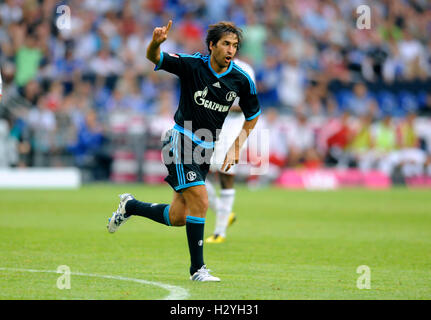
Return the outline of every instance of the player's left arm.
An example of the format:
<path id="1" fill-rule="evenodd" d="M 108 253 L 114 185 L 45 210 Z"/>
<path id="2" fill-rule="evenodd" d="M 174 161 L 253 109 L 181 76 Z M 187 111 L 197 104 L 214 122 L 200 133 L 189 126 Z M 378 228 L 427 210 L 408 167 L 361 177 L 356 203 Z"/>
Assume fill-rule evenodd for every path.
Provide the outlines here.
<path id="1" fill-rule="evenodd" d="M 230 148 L 227 153 L 221 170 L 227 172 L 231 167 L 239 162 L 240 154 L 243 145 L 254 128 L 260 115 L 257 116 L 250 120 L 245 120 L 242 129 L 240 133 Z"/>
<path id="2" fill-rule="evenodd" d="M 254 82 L 249 78 L 243 88 L 243 90 L 240 94 L 239 106 L 244 114 L 245 120 L 242 129 L 240 133 L 230 148 L 227 153 L 221 170 L 227 172 L 231 167 L 239 162 L 240 154 L 243 145 L 254 128 L 256 124 L 261 113 L 261 111 Z"/>

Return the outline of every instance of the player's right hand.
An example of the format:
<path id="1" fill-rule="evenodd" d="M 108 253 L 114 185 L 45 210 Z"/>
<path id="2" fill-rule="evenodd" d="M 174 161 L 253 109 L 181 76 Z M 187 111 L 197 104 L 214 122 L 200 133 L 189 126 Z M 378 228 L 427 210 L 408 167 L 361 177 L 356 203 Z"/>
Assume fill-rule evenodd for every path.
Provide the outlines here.
<path id="1" fill-rule="evenodd" d="M 167 39 L 168 33 L 172 25 L 172 20 L 169 20 L 168 24 L 166 26 L 160 27 L 156 27 L 153 32 L 153 37 L 152 41 L 158 44 L 160 44 L 164 42 Z"/>

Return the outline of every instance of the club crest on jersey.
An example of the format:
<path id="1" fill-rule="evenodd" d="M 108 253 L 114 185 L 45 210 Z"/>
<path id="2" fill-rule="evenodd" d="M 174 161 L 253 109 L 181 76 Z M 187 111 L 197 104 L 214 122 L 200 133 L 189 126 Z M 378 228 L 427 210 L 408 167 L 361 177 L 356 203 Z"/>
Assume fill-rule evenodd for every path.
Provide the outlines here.
<path id="1" fill-rule="evenodd" d="M 189 171 L 186 176 L 188 181 L 193 181 L 195 180 L 197 176 L 195 172 L 193 171 Z"/>
<path id="2" fill-rule="evenodd" d="M 237 93 L 234 91 L 229 91 L 226 96 L 226 100 L 230 102 L 234 100 L 237 96 Z"/>
<path id="3" fill-rule="evenodd" d="M 216 111 L 222 112 L 226 112 L 228 111 L 230 106 L 228 105 L 222 105 L 213 101 L 205 99 L 208 93 L 208 87 L 205 87 L 204 90 L 200 91 L 196 91 L 194 94 L 194 100 L 197 105 Z M 235 95 L 236 97 L 236 92 Z"/>

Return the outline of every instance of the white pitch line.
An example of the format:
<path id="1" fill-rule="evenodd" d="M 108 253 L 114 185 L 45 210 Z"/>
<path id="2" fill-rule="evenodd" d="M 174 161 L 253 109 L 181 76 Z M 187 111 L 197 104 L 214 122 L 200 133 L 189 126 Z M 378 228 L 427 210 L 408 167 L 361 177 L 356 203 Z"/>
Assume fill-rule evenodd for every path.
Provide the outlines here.
<path id="1" fill-rule="evenodd" d="M 131 278 L 119 276 L 105 275 L 91 274 L 76 272 L 71 272 L 70 275 L 82 276 L 93 277 L 126 281 L 134 282 L 147 285 L 157 286 L 170 292 L 163 300 L 183 300 L 188 298 L 189 294 L 187 290 L 181 287 L 162 283 L 158 282 L 149 281 L 141 279 Z M 30 269 L 8 268 L 0 267 L 0 270 L 11 271 L 25 272 L 42 273 L 53 273 L 62 274 L 58 272 L 53 270 L 40 270 Z"/>

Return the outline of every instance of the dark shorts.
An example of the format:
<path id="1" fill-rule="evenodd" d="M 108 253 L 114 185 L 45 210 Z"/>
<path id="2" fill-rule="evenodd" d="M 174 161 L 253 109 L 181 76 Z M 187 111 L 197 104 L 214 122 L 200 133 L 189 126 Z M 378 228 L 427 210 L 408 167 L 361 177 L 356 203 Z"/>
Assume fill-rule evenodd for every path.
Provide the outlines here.
<path id="1" fill-rule="evenodd" d="M 168 176 L 164 179 L 176 192 L 180 193 L 186 188 L 199 185 L 205 185 L 205 180 L 210 167 L 210 162 L 213 151 L 213 147 L 204 147 L 195 142 L 192 135 L 184 133 L 184 129 L 176 125 L 173 129 L 169 130 L 166 135 L 163 142 L 162 153 L 164 163 L 168 170 Z"/>

